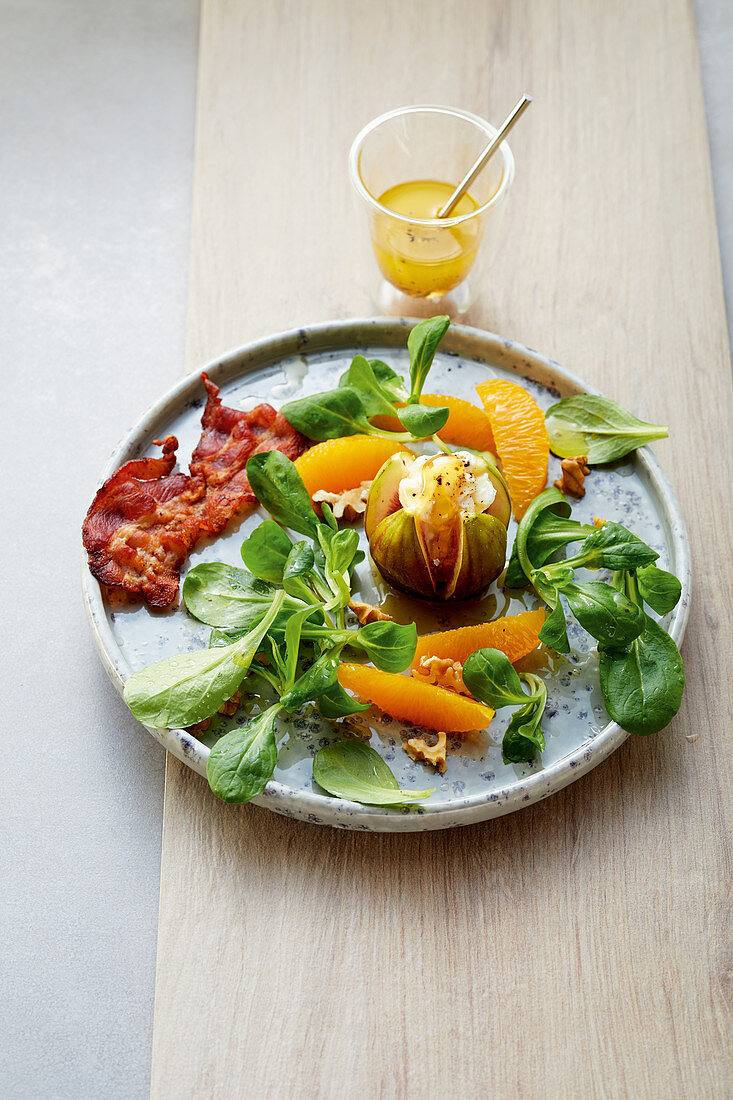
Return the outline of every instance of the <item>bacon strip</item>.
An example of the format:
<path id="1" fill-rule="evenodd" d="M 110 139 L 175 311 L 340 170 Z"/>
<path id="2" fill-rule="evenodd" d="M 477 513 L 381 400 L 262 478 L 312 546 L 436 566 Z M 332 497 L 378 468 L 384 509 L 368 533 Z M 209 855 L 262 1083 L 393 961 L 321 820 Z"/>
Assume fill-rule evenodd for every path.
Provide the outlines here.
<path id="1" fill-rule="evenodd" d="M 218 388 L 204 373 L 202 377 L 208 394 L 207 402 L 202 418 L 202 435 L 193 454 L 190 466 L 191 473 L 204 479 L 207 490 L 202 509 L 202 523 L 207 533 L 216 534 L 223 530 L 230 518 L 245 504 L 256 504 L 256 497 L 251 488 L 245 470 L 246 463 L 253 453 L 278 449 L 290 459 L 296 459 L 307 447 L 307 440 L 289 424 L 283 415 L 268 404 L 261 404 L 248 413 L 222 406 Z"/>
<path id="2" fill-rule="evenodd" d="M 181 565 L 200 537 L 221 532 L 235 513 L 257 503 L 245 473 L 246 462 L 253 453 L 277 449 L 294 459 L 308 446 L 305 438 L 293 429 L 281 414 L 265 403 L 248 413 L 222 406 L 218 388 L 202 373 L 208 396 L 202 419 L 203 431 L 190 463 L 191 474 L 173 473 L 177 440 L 173 435 L 155 443 L 162 446 L 161 456 L 130 461 L 113 474 L 98 491 L 84 521 L 82 534 L 92 574 L 103 584 L 119 588 L 157 608 L 169 607 L 177 597 Z"/>
<path id="3" fill-rule="evenodd" d="M 162 444 L 163 449 L 161 457 L 129 461 L 113 474 L 98 491 L 85 519 L 82 532 L 92 574 L 103 584 L 122 588 L 132 596 L 141 596 L 154 607 L 166 607 L 176 599 L 180 567 L 201 533 L 196 507 L 204 496 L 205 486 L 202 478 L 192 478 L 183 473 L 172 473 L 176 460 L 177 438 L 169 435 Z"/>

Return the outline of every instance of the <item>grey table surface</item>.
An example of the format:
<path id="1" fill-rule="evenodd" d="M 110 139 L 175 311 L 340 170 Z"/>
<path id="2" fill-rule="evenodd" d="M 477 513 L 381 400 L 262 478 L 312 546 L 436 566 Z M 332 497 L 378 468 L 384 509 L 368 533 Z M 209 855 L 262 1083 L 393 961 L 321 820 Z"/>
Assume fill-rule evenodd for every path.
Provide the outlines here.
<path id="1" fill-rule="evenodd" d="M 129 715 L 101 668 L 87 629 L 79 591 L 79 527 L 107 454 L 150 402 L 181 376 L 183 360 L 199 5 L 197 0 L 0 0 L 0 82 L 3 122 L 0 182 L 4 215 L 0 355 L 3 370 L 4 520 L 0 572 L 4 582 L 3 711 L 7 750 L 2 789 L 0 1023 L 0 1096 L 7 1098 L 137 1098 L 148 1094 L 157 921 L 164 761 L 161 749 Z M 696 9 L 730 327 L 733 307 L 733 6 L 729 0 L 697 0 Z"/>

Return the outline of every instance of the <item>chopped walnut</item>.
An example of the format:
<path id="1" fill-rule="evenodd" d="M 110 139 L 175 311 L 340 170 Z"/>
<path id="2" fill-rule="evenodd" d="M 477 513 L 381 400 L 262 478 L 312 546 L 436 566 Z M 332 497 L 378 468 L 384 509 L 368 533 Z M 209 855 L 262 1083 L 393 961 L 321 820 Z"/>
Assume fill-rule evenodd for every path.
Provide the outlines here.
<path id="1" fill-rule="evenodd" d="M 227 701 L 218 709 L 218 713 L 227 716 L 231 716 L 235 714 L 241 701 L 241 692 L 237 689 L 232 697 Z"/>
<path id="2" fill-rule="evenodd" d="M 372 481 L 363 481 L 359 487 L 340 493 L 333 493 L 321 490 L 314 493 L 312 499 L 314 503 L 327 503 L 331 505 L 335 519 L 343 519 L 348 522 L 352 522 L 365 512 L 368 494 Z"/>
<path id="3" fill-rule="evenodd" d="M 200 722 L 186 728 L 189 733 L 196 734 L 206 732 L 209 728 L 211 724 L 211 717 L 204 719 Z"/>
<path id="4" fill-rule="evenodd" d="M 585 495 L 584 478 L 591 472 L 587 464 L 587 455 L 582 455 L 577 457 L 563 459 L 561 463 L 562 477 L 554 482 L 554 486 L 565 495 L 571 495 L 581 498 Z"/>
<path id="5" fill-rule="evenodd" d="M 240 690 L 236 690 L 231 698 L 222 704 L 216 713 L 226 716 L 232 716 L 236 713 L 242 698 Z M 194 725 L 187 727 L 187 731 L 194 734 L 206 732 L 209 728 L 213 719 L 209 717 Z"/>
<path id="6" fill-rule="evenodd" d="M 434 656 L 422 656 L 420 660 L 418 666 L 413 669 L 413 676 L 423 678 L 429 683 L 442 687 L 457 693 L 469 695 L 462 678 L 462 666 L 461 662 Z"/>
<path id="7" fill-rule="evenodd" d="M 352 599 L 349 603 L 349 608 L 356 616 L 361 625 L 365 625 L 379 621 L 395 621 L 392 617 L 375 606 Z"/>
<path id="8" fill-rule="evenodd" d="M 444 773 L 446 769 L 447 735 L 445 731 L 439 731 L 437 735 L 437 742 L 430 746 L 424 738 L 411 738 L 402 746 L 408 755 L 417 762 L 425 762 L 435 766 L 440 774 Z"/>

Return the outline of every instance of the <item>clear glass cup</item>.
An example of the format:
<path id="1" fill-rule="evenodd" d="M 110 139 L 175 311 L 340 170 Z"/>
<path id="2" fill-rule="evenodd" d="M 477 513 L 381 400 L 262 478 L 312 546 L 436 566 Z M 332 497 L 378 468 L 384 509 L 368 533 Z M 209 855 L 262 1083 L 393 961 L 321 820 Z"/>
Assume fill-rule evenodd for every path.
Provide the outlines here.
<path id="1" fill-rule="evenodd" d="M 424 180 L 438 185 L 420 197 L 420 212 L 434 194 L 438 209 L 496 133 L 496 128 L 480 117 L 465 111 L 435 105 L 418 105 L 396 109 L 377 118 L 364 127 L 353 142 L 349 157 L 350 177 L 362 211 L 367 241 L 380 273 L 371 289 L 380 312 L 424 316 L 447 313 L 454 317 L 465 315 L 494 250 L 514 172 L 514 158 L 505 140 L 468 190 L 468 195 L 448 218 L 412 216 L 414 190 L 406 195 L 400 186 Z M 402 206 L 403 213 L 392 209 L 384 201 Z"/>

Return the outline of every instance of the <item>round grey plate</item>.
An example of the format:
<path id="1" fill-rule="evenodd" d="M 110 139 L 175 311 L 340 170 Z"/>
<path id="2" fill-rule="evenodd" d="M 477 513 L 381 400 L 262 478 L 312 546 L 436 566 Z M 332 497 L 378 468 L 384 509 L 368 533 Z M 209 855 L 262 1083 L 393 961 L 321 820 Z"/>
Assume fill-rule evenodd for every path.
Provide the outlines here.
<path id="1" fill-rule="evenodd" d="M 503 765 L 500 745 L 509 714 L 500 710 L 489 730 L 453 744 L 444 776 L 410 759 L 400 745 L 408 729 L 373 710 L 371 744 L 380 751 L 404 787 L 437 789 L 419 808 L 401 810 L 367 807 L 330 797 L 313 783 L 311 762 L 316 750 L 339 734 L 310 707 L 280 723 L 281 751 L 275 775 L 256 803 L 282 814 L 315 823 L 362 830 L 411 831 L 464 825 L 505 814 L 550 795 L 602 762 L 628 735 L 607 717 L 600 697 L 594 641 L 575 624 L 570 629 L 571 654 L 566 658 L 541 650 L 525 660 L 548 679 L 548 705 L 543 722 L 547 745 L 542 761 L 532 765 Z M 265 338 L 225 355 L 204 369 L 221 388 L 225 404 L 246 409 L 264 400 L 278 406 L 296 396 L 331 388 L 357 351 L 387 361 L 402 373 L 407 373 L 406 339 L 411 322 L 375 319 L 326 323 Z M 679 646 L 687 620 L 690 580 L 688 541 L 676 499 L 654 456 L 646 448 L 625 462 L 591 472 L 585 499 L 574 506 L 573 516 L 589 523 L 594 515 L 624 523 L 660 553 L 660 565 L 676 573 L 683 585 L 682 600 L 663 622 Z M 519 379 L 544 408 L 560 397 L 581 391 L 595 392 L 562 366 L 519 344 L 469 327 L 452 326 L 444 340 L 425 389 L 476 400 L 474 385 L 495 375 Z M 208 629 L 190 619 L 182 607 L 159 613 L 105 595 L 83 564 L 83 590 L 94 639 L 107 671 L 120 691 L 130 672 L 172 654 L 208 644 Z M 159 400 L 114 451 L 102 475 L 103 480 L 125 461 L 156 452 L 151 440 L 173 434 L 179 438 L 179 463 L 184 469 L 200 433 L 203 386 L 196 372 Z M 514 599 L 493 587 L 485 599 L 435 619 L 419 601 L 398 601 L 372 570 L 368 558 L 357 570 L 356 594 L 372 602 L 389 600 L 397 618 L 417 620 L 420 632 L 516 613 L 534 605 L 527 594 Z M 260 710 L 261 698 L 246 692 L 236 719 L 216 719 L 202 740 L 182 730 L 149 730 L 159 743 L 204 776 L 210 745 L 227 730 Z M 216 559 L 241 566 L 240 542 L 264 516 L 259 509 L 219 537 L 197 547 L 184 568 Z M 550 480 L 557 476 L 558 463 L 551 457 Z M 512 521 L 510 543 L 517 526 Z"/>

